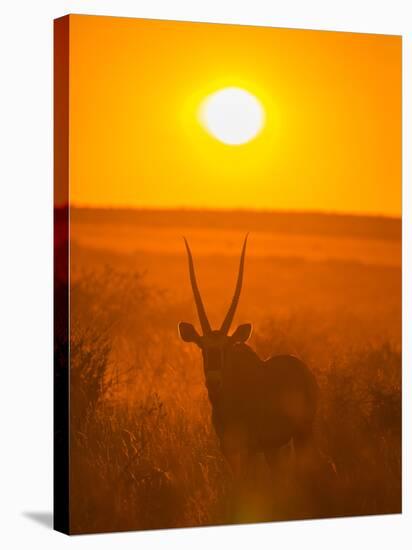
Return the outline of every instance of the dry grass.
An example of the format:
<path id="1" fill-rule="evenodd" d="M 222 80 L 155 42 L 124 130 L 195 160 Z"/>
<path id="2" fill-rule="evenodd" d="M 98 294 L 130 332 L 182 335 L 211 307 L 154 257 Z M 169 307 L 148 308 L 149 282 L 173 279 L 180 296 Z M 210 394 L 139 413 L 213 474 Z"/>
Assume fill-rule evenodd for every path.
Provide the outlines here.
<path id="1" fill-rule="evenodd" d="M 262 357 L 278 353 L 295 353 L 307 361 L 318 377 L 322 396 L 316 432 L 318 446 L 336 462 L 339 478 L 306 486 L 268 483 L 268 474 L 262 461 L 258 459 L 248 487 L 234 487 L 210 422 L 210 408 L 204 386 L 200 356 L 197 349 L 185 345 L 178 340 L 173 319 L 186 311 L 184 306 L 149 288 L 142 277 L 133 273 L 99 269 L 87 274 L 78 274 L 72 288 L 71 354 L 71 525 L 74 532 L 88 532 L 206 525 L 230 522 L 255 521 L 364 514 L 398 513 L 401 508 L 401 360 L 399 343 L 368 338 L 367 322 L 357 313 L 303 311 L 269 317 L 256 328 L 251 344 Z"/>

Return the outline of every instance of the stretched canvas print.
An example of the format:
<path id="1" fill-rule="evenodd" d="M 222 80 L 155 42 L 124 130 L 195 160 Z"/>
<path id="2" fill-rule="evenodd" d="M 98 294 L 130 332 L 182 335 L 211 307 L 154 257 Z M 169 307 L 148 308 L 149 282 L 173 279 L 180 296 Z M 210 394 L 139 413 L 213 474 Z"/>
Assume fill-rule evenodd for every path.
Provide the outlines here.
<path id="1" fill-rule="evenodd" d="M 72 534 L 401 513 L 401 37 L 395 36 L 71 15 L 55 20 L 55 529 Z"/>

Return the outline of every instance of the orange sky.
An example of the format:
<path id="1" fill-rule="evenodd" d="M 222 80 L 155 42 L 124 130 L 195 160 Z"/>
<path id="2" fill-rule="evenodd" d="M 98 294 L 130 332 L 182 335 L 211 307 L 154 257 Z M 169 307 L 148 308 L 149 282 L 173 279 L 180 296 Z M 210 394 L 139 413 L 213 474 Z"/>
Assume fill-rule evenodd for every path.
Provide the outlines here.
<path id="1" fill-rule="evenodd" d="M 308 210 L 401 215 L 401 37 L 391 36 L 280 29 L 88 16 L 70 16 L 70 200 L 72 204 L 100 206 L 244 208 Z M 256 95 L 262 101 L 266 114 L 266 126 L 255 140 L 240 146 L 226 145 L 211 137 L 197 121 L 198 106 L 206 95 L 225 86 L 239 86 Z"/>

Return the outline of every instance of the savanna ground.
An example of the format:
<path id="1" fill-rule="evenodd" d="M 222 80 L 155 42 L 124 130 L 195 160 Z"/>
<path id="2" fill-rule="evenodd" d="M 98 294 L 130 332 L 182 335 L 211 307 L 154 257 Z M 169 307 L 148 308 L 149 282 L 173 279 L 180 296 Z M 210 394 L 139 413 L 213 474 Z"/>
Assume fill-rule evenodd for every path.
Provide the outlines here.
<path id="1" fill-rule="evenodd" d="M 191 526 L 335 516 L 394 513 L 401 512 L 401 248 L 399 220 L 297 214 L 106 211 L 73 209 L 71 220 L 72 241 L 71 250 L 71 531 L 87 532 Z M 263 358 L 280 353 L 294 354 L 306 361 L 317 377 L 322 392 L 315 433 L 317 446 L 334 461 L 338 475 L 329 483 L 323 479 L 289 483 L 287 460 L 279 477 L 268 471 L 262 458 L 257 457 L 248 487 L 236 488 L 213 432 L 199 349 L 178 339 L 177 323 L 182 320 L 198 324 L 189 282 L 182 234 L 189 239 L 195 259 L 199 283 L 212 325 L 219 326 L 232 296 L 244 232 L 250 231 L 243 289 L 234 325 L 251 321 L 255 328 L 249 345 Z"/>

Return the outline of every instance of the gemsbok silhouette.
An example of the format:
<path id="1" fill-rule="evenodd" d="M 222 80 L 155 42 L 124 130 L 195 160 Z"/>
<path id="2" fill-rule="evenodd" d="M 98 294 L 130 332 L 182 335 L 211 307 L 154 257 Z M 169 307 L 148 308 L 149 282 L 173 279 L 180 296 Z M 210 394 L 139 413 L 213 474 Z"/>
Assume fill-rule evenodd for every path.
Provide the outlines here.
<path id="1" fill-rule="evenodd" d="M 228 334 L 237 308 L 242 287 L 246 248 L 248 235 L 246 235 L 243 245 L 235 290 L 231 303 L 220 329 L 212 330 L 203 304 L 196 277 L 192 254 L 188 242 L 184 238 L 188 259 L 190 280 L 202 332 L 198 333 L 192 324 L 180 321 L 178 328 L 181 340 L 194 343 L 202 350 L 205 380 L 212 411 L 212 422 L 220 443 L 222 451 L 235 475 L 242 476 L 250 457 L 256 453 L 263 452 L 270 469 L 275 466 L 279 450 L 289 442 L 293 444 L 297 462 L 312 445 L 312 431 L 317 405 L 317 384 L 314 376 L 305 363 L 292 355 L 277 355 L 262 361 L 246 343 L 251 334 L 252 324 L 242 324 L 230 335 Z"/>

